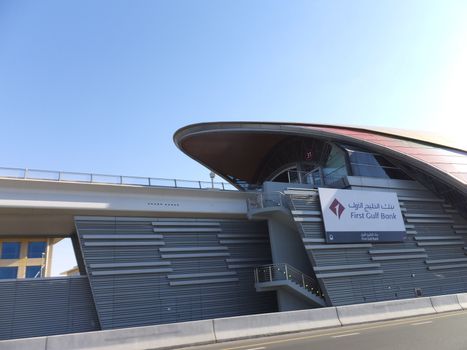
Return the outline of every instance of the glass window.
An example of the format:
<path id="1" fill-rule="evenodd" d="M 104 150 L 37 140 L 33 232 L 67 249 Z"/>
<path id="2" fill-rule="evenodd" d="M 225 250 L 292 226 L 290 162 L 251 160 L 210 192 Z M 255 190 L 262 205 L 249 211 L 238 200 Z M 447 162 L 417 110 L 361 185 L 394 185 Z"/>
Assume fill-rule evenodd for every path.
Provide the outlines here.
<path id="1" fill-rule="evenodd" d="M 42 258 L 42 254 L 45 253 L 46 247 L 46 242 L 29 242 L 28 249 L 28 258 Z"/>
<path id="2" fill-rule="evenodd" d="M 341 179 L 347 175 L 347 171 L 345 154 L 342 150 L 335 146 L 333 146 L 326 162 L 322 170 L 323 172 L 325 183 L 332 183 Z"/>
<path id="3" fill-rule="evenodd" d="M 2 251 L 1 258 L 4 259 L 19 259 L 20 255 L 21 242 L 3 242 L 2 247 Z"/>
<path id="4" fill-rule="evenodd" d="M 349 146 L 344 146 L 348 153 L 351 165 L 353 175 L 358 176 L 373 177 L 391 179 L 402 179 L 411 180 L 411 178 L 403 171 L 390 162 L 390 161 L 381 155 L 362 151 Z"/>
<path id="5" fill-rule="evenodd" d="M 26 269 L 26 278 L 37 278 L 41 277 L 40 270 L 41 272 L 41 266 L 27 266 Z"/>
<path id="6" fill-rule="evenodd" d="M 0 267 L 0 279 L 16 279 L 17 277 L 18 267 Z"/>

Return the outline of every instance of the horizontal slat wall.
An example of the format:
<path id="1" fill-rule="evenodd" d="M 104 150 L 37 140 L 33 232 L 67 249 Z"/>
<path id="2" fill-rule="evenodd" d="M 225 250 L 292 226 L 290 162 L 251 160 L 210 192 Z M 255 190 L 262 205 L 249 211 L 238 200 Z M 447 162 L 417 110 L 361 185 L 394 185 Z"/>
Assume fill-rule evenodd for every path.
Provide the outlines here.
<path id="1" fill-rule="evenodd" d="M 289 199 L 292 205 L 292 213 L 302 235 L 306 249 L 329 304 L 339 305 L 414 297 L 416 288 L 420 288 L 424 296 L 463 292 L 467 291 L 467 269 L 465 243 L 467 232 L 467 221 L 450 205 L 418 185 L 407 184 L 390 187 L 390 181 L 386 182 L 386 188 L 375 188 L 375 184 L 371 179 L 365 188 L 365 178 L 360 178 L 358 187 L 352 187 L 358 190 L 390 191 L 397 192 L 406 224 L 407 234 L 405 241 L 400 243 L 384 243 L 329 245 L 324 242 L 324 228 L 321 222 L 302 221 L 304 214 L 320 210 L 318 193 L 307 192 L 290 194 Z"/>
<path id="2" fill-rule="evenodd" d="M 241 315 L 277 311 L 276 293 L 257 293 L 254 287 L 253 266 L 271 263 L 267 226 L 264 222 L 253 222 L 245 220 L 167 219 L 162 218 L 78 217 L 75 221 L 102 329 L 108 329 Z M 117 244 L 120 242 L 131 242 L 131 244 Z M 137 244 L 140 242 L 152 242 L 149 244 Z"/>
<path id="3" fill-rule="evenodd" d="M 100 330 L 87 277 L 81 276 L 79 277 L 34 279 L 11 280 L 0 280 L 0 340 L 51 335 Z"/>

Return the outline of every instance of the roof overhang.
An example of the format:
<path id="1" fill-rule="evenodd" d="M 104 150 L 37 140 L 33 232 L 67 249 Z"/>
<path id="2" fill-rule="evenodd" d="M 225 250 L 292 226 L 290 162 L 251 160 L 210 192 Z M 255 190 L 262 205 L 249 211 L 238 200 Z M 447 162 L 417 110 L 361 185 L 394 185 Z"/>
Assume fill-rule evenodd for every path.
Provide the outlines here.
<path id="1" fill-rule="evenodd" d="M 231 175 L 247 182 L 251 180 L 272 147 L 288 137 L 297 136 L 344 143 L 356 146 L 391 157 L 431 174 L 467 194 L 467 152 L 463 149 L 451 147 L 435 140 L 430 136 L 422 137 L 416 132 L 381 129 L 374 130 L 370 128 L 313 124 L 259 122 L 215 122 L 189 125 L 178 130 L 174 136 L 174 142 L 184 153 L 218 174 L 228 181 L 233 183 Z"/>

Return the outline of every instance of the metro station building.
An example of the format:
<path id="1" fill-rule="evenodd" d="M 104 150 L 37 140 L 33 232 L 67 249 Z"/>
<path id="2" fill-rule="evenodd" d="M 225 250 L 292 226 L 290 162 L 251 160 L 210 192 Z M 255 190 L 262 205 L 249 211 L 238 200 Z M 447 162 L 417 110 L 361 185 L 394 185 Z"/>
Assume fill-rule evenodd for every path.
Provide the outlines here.
<path id="1" fill-rule="evenodd" d="M 5 339 L 169 323 L 223 317 L 467 292 L 467 151 L 461 147 L 422 135 L 400 131 L 313 124 L 227 122 L 190 125 L 177 131 L 174 140 L 179 149 L 223 178 L 228 183 L 208 183 L 133 177 L 7 169 L 0 170 L 0 241 L 5 237 L 19 240 L 29 237 L 44 241 L 72 237 L 80 275 L 68 277 L 0 280 L 0 339 Z"/>

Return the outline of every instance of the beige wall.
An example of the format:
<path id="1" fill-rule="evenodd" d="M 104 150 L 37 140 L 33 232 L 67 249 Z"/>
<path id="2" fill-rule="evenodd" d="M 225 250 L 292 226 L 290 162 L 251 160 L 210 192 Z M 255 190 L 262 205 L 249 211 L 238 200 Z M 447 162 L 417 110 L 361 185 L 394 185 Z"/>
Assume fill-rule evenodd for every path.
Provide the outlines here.
<path id="1" fill-rule="evenodd" d="M 0 238 L 0 257 L 1 257 L 2 246 L 4 242 L 19 242 L 21 245 L 19 259 L 0 259 L 0 267 L 18 267 L 17 278 L 25 278 L 26 271 L 26 267 L 31 266 L 40 266 L 44 268 L 44 277 L 49 277 L 51 272 L 51 267 L 53 246 L 59 239 L 43 237 L 42 238 L 36 237 L 21 238 L 17 237 L 3 238 Z M 43 258 L 27 258 L 28 248 L 28 242 L 46 242 L 47 244 L 45 254 Z"/>

